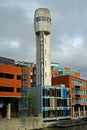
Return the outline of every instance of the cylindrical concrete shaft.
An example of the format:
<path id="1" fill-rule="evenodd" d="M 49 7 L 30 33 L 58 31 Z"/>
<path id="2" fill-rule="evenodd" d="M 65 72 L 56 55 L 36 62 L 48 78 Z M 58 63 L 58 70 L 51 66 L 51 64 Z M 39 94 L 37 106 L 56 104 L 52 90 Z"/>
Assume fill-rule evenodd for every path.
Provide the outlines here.
<path id="1" fill-rule="evenodd" d="M 35 11 L 34 21 L 34 25 L 36 37 L 36 84 L 39 85 L 51 85 L 51 70 L 50 55 L 50 36 L 51 24 L 51 20 L 50 11 L 48 9 L 44 8 L 40 8 Z"/>

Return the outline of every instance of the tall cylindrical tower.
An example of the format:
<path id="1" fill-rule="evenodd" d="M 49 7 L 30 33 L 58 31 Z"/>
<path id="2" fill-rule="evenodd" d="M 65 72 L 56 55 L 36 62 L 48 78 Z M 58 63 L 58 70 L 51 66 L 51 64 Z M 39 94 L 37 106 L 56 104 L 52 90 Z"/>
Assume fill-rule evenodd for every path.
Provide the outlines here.
<path id="1" fill-rule="evenodd" d="M 51 85 L 51 70 L 50 55 L 50 40 L 51 24 L 51 20 L 50 11 L 48 9 L 44 8 L 40 8 L 35 11 L 34 21 L 34 25 L 36 37 L 36 84 L 39 85 Z"/>

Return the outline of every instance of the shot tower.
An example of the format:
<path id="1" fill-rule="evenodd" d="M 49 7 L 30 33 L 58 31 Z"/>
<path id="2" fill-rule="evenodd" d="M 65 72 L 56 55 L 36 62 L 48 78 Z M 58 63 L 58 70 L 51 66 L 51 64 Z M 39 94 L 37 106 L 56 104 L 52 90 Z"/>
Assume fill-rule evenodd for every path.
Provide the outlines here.
<path id="1" fill-rule="evenodd" d="M 51 20 L 50 11 L 48 9 L 44 8 L 40 8 L 35 11 L 34 21 L 34 25 L 36 37 L 36 84 L 39 85 L 51 85 L 51 70 L 50 55 L 50 40 L 51 24 Z"/>

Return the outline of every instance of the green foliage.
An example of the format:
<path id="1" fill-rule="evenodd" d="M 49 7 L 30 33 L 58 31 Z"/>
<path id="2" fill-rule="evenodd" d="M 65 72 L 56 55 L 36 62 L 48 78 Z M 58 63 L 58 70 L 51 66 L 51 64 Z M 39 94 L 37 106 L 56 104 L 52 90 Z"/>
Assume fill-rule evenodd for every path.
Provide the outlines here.
<path id="1" fill-rule="evenodd" d="M 35 106 L 34 97 L 36 97 L 32 94 L 31 93 L 28 97 L 28 109 L 30 117 L 33 113 L 31 113 L 35 110 Z"/>

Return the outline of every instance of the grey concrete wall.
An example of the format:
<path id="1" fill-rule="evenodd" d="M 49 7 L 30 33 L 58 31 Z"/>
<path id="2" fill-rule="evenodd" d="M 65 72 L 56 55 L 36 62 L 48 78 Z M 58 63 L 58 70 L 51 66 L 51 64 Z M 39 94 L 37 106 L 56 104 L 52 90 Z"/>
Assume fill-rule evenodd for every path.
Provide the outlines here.
<path id="1" fill-rule="evenodd" d="M 36 108 L 34 114 L 34 116 L 39 116 L 40 113 L 41 115 L 41 90 L 40 86 L 36 87 L 32 87 L 28 89 L 28 95 L 31 94 L 35 95 L 34 96 L 34 99 Z"/>
<path id="2" fill-rule="evenodd" d="M 38 117 L 33 117 L 31 118 L 24 118 L 10 119 L 11 120 L 5 119 L 0 119 L 0 130 L 24 130 L 37 129 L 42 128 L 42 123 L 40 118 Z"/>

